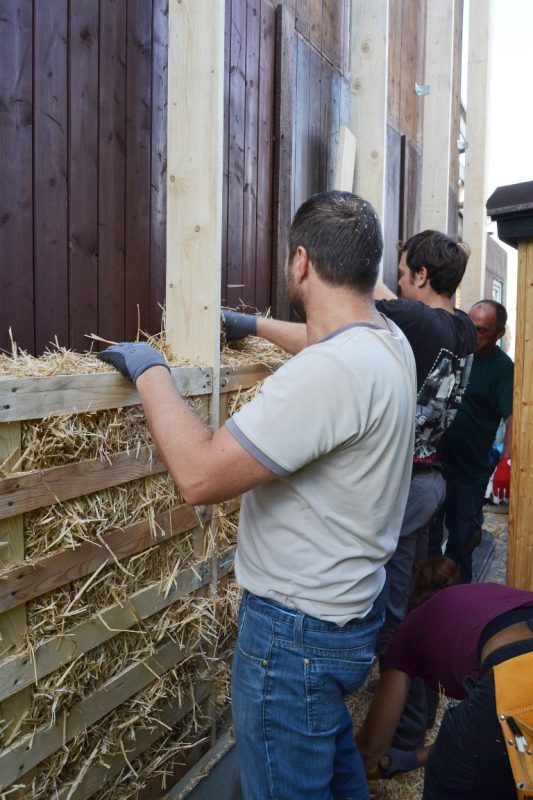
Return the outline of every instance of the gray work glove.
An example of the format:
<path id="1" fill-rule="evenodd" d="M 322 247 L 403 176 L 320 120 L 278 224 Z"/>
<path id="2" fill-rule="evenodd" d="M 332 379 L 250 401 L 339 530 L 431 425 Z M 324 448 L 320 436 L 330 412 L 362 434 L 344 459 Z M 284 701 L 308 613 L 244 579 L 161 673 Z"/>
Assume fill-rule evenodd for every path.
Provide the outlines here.
<path id="1" fill-rule="evenodd" d="M 380 773 L 383 778 L 390 778 L 399 773 L 407 772 L 421 767 L 422 766 L 417 757 L 416 750 L 406 751 L 396 748 L 389 748 L 380 761 L 378 767 Z"/>
<path id="2" fill-rule="evenodd" d="M 257 336 L 257 316 L 233 311 L 224 310 L 222 313 L 225 325 L 226 341 L 231 341 L 243 338 L 249 335 Z"/>
<path id="3" fill-rule="evenodd" d="M 145 342 L 138 342 L 130 343 L 124 342 L 109 347 L 97 354 L 99 359 L 111 365 L 125 377 L 129 379 L 134 383 L 143 372 L 149 368 L 155 366 L 163 366 L 171 372 L 162 354 Z"/>

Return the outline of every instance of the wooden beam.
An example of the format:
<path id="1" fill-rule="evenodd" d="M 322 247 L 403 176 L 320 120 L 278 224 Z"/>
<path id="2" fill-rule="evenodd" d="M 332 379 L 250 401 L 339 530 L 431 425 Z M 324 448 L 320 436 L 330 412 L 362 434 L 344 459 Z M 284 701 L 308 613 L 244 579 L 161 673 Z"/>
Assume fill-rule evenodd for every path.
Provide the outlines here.
<path id="1" fill-rule="evenodd" d="M 389 0 L 357 0 L 352 6 L 351 29 L 351 59 L 352 67 L 350 128 L 357 138 L 357 146 L 354 187 L 357 193 L 373 204 L 384 229 L 388 222 L 386 215 L 387 134 L 387 104 L 389 57 Z"/>
<path id="2" fill-rule="evenodd" d="M 474 303 L 483 298 L 486 262 L 487 217 L 485 207 L 488 193 L 486 180 L 488 159 L 488 123 L 492 22 L 492 0 L 470 0 L 469 25 L 466 127 L 466 141 L 463 216 L 463 239 L 471 247 L 471 253 L 466 271 L 460 289 L 460 307 L 467 311 Z"/>
<path id="3" fill-rule="evenodd" d="M 334 188 L 341 191 L 353 192 L 356 154 L 356 138 L 350 129 L 343 125 L 340 130 L 334 182 Z"/>
<path id="4" fill-rule="evenodd" d="M 139 398 L 134 387 L 118 374 L 94 373 L 87 375 L 53 376 L 20 378 L 0 378 L 0 422 L 8 422 L 126 407 L 139 404 Z M 221 367 L 219 371 L 221 384 L 220 392 L 228 392 L 250 387 L 256 382 L 279 368 L 279 363 L 261 363 L 234 367 Z M 213 391 L 213 374 L 210 368 L 190 367 L 171 368 L 174 383 L 182 395 L 186 397 L 211 395 Z"/>
<path id="5" fill-rule="evenodd" d="M 30 564 L 16 564 L 2 573 L 0 581 L 0 612 L 10 609 L 94 572 L 98 568 L 135 554 L 184 532 L 194 529 L 198 525 L 211 519 L 211 512 L 209 508 L 201 520 L 195 507 L 187 505 L 181 505 L 171 510 L 163 512 L 151 520 L 143 520 L 121 529 L 115 529 L 104 535 L 94 543 L 85 543 L 74 549 L 64 549 L 54 554 L 43 557 Z"/>
<path id="6" fill-rule="evenodd" d="M 212 582 L 212 563 L 210 558 L 181 571 L 168 587 L 158 581 L 132 594 L 124 603 L 112 605 L 69 629 L 67 635 L 62 633 L 49 639 L 38 646 L 31 654 L 27 651 L 14 655 L 0 663 L 0 700 L 9 697 L 76 659 L 81 655 L 111 639 L 118 633 L 131 629 L 137 622 L 163 610 L 173 603 L 198 589 Z M 231 548 L 217 555 L 217 574 L 219 579 L 228 574 L 233 568 L 235 548 Z"/>
<path id="7" fill-rule="evenodd" d="M 22 473 L 0 480 L 0 519 L 11 517 L 16 514 L 30 511 L 127 482 L 166 471 L 166 466 L 153 446 L 147 446 L 139 449 L 117 454 L 105 459 L 93 459 L 41 470 Z"/>
<path id="8" fill-rule="evenodd" d="M 508 559 L 507 582 L 515 588 L 533 591 L 533 537 L 531 531 L 531 521 L 533 517 L 533 295 L 533 237 L 519 242 L 518 284 L 513 407 L 513 436 L 508 541 Z"/>
<path id="9" fill-rule="evenodd" d="M 3 546 L 0 547 L 0 568 L 17 567 L 24 559 L 24 531 L 22 514 L 6 520 L 0 520 L 0 540 Z M 19 650 L 24 646 L 26 631 L 26 606 L 21 606 L 0 615 L 0 655 L 14 651 Z M 31 693 L 28 688 L 2 702 L 0 709 L 0 717 L 3 721 L 1 741 L 15 733 L 27 715 L 31 701 Z M 4 471 L 8 472 L 14 468 L 20 456 L 21 444 L 21 427 L 19 422 L 0 424 L 0 460 Z"/>
<path id="10" fill-rule="evenodd" d="M 220 737 L 214 746 L 210 748 L 206 754 L 188 771 L 184 778 L 174 785 L 165 796 L 165 800 L 178 800 L 187 796 L 190 792 L 213 768 L 231 749 L 235 744 L 235 738 L 232 730 L 229 730 Z"/>
<path id="11" fill-rule="evenodd" d="M 34 732 L 19 738 L 16 743 L 0 752 L 0 770 L 1 782 L 0 789 L 8 786 L 72 739 L 76 735 L 95 723 L 133 695 L 145 688 L 151 682 L 193 654 L 197 649 L 185 648 L 178 643 L 172 641 L 160 647 L 150 656 L 141 660 L 137 660 L 108 681 L 98 690 L 73 707 L 60 714 L 54 725 L 44 724 Z"/>
<path id="12" fill-rule="evenodd" d="M 422 158 L 421 203 L 421 228 L 448 232 L 448 214 L 450 183 L 450 162 L 452 123 L 452 103 L 454 87 L 452 82 L 455 33 L 455 0 L 427 0 L 425 67 L 425 84 L 429 86 L 429 95 L 419 98 L 424 104 Z"/>
<path id="13" fill-rule="evenodd" d="M 94 373 L 83 375 L 51 376 L 16 378 L 0 378 L 0 422 L 7 422 L 84 412 L 126 407 L 138 404 L 139 399 L 133 384 L 117 373 Z M 180 393 L 185 396 L 196 396 L 210 394 L 212 390 L 212 372 L 209 368 L 195 367 L 176 367 L 171 370 L 173 379 Z"/>
<path id="14" fill-rule="evenodd" d="M 276 49 L 275 96 L 273 205 L 274 211 L 273 216 L 274 230 L 272 282 L 271 287 L 273 314 L 280 319 L 289 319 L 290 307 L 286 292 L 285 271 L 286 250 L 288 242 L 288 235 L 294 210 L 292 206 L 293 184 L 293 96 L 295 45 L 296 37 L 294 17 L 285 6 L 278 4 L 276 8 Z"/>
<path id="15" fill-rule="evenodd" d="M 126 750 L 126 755 L 119 753 L 105 755 L 105 762 L 101 761 L 90 766 L 87 770 L 82 766 L 79 774 L 74 782 L 61 788 L 54 796 L 54 800 L 89 800 L 99 789 L 107 784 L 135 759 L 162 737 L 169 734 L 169 728 L 173 727 L 182 719 L 209 696 L 212 685 L 207 683 L 198 683 L 193 687 L 194 695 L 194 703 L 192 698 L 187 698 L 180 704 L 179 700 L 175 698 L 170 699 L 156 719 L 152 720 L 149 728 L 144 721 L 135 730 L 134 737 Z"/>
<path id="16" fill-rule="evenodd" d="M 166 331 L 167 341 L 175 355 L 217 367 L 219 358 L 222 217 L 224 48 L 225 0 L 170 0 L 169 5 L 167 192 L 167 258 Z"/>

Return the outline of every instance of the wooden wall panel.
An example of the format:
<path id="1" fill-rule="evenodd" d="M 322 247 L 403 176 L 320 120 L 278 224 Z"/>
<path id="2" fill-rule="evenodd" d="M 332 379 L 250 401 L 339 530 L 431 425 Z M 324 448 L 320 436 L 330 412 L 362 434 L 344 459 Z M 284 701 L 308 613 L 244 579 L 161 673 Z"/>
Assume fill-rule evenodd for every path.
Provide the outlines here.
<path id="1" fill-rule="evenodd" d="M 68 306 L 67 191 L 68 145 L 67 106 L 68 74 L 67 66 L 68 12 L 67 0 L 54 0 L 48 3 L 37 3 L 34 7 L 34 94 L 37 99 L 34 108 L 34 281 L 35 303 L 35 347 L 41 353 L 55 334 L 61 343 L 68 341 Z"/>
<path id="2" fill-rule="evenodd" d="M 253 306 L 256 295 L 256 243 L 257 235 L 258 149 L 259 99 L 259 62 L 260 50 L 261 4 L 260 0 L 248 0 L 246 26 L 246 103 L 244 123 L 244 138 L 245 144 L 243 193 L 244 197 L 243 216 L 242 281 L 244 285 L 241 295 L 246 303 Z"/>
<path id="3" fill-rule="evenodd" d="M 154 332 L 161 330 L 162 305 L 164 301 L 166 284 L 166 236 L 167 162 L 167 85 L 168 81 L 167 60 L 168 38 L 168 0 L 153 0 L 152 63 L 152 75 L 151 79 L 152 91 L 151 149 L 150 214 L 150 284 L 149 331 Z"/>
<path id="4" fill-rule="evenodd" d="M 0 159 L 2 178 L 0 182 L 0 248 L 2 263 L 0 291 L 0 348 L 10 351 L 9 325 L 13 325 L 13 332 L 20 346 L 32 352 L 34 345 L 33 245 L 31 232 L 33 228 L 32 141 L 33 131 L 32 76 L 32 41 L 33 23 L 31 6 L 25 1 L 0 0 L 0 142 Z M 17 309 L 17 320 L 12 315 L 13 309 Z"/>
<path id="5" fill-rule="evenodd" d="M 124 341 L 125 244 L 124 228 L 125 224 L 124 194 L 126 162 L 126 126 L 125 111 L 126 89 L 126 5 L 108 0 L 102 0 L 100 7 L 100 39 L 99 70 L 102 77 L 99 87 L 99 175 L 98 198 L 99 233 L 98 250 L 98 286 L 99 332 L 107 340 Z"/>
<path id="6" fill-rule="evenodd" d="M 272 246 L 273 226 L 273 168 L 274 108 L 274 70 L 272 66 L 275 62 L 275 11 L 267 2 L 261 1 L 261 20 L 259 62 L 259 99 L 257 187 L 257 209 L 256 282 L 255 306 L 260 309 L 267 309 L 271 302 L 271 276 L 273 252 Z"/>
<path id="7" fill-rule="evenodd" d="M 98 327 L 98 162 L 98 84 L 92 76 L 98 73 L 99 33 L 98 5 L 75 0 L 70 6 L 69 29 L 69 61 L 70 69 L 69 92 L 69 229 L 68 233 L 69 261 L 69 344 L 76 349 L 86 349 L 88 344 L 84 334 L 95 332 Z"/>
<path id="8" fill-rule="evenodd" d="M 152 36 L 152 6 L 144 0 L 128 0 L 127 9 L 126 54 L 126 141 L 125 206 L 125 288 L 124 293 L 125 339 L 130 340 L 137 336 L 138 326 L 144 330 L 149 328 L 150 273 L 149 268 L 150 244 L 150 200 L 151 108 Z"/>
<path id="9" fill-rule="evenodd" d="M 392 290 L 396 292 L 397 282 L 398 252 L 397 246 L 400 237 L 399 226 L 400 219 L 401 175 L 401 135 L 392 127 L 387 125 L 387 170 L 385 219 L 389 221 L 384 230 L 383 280 Z"/>

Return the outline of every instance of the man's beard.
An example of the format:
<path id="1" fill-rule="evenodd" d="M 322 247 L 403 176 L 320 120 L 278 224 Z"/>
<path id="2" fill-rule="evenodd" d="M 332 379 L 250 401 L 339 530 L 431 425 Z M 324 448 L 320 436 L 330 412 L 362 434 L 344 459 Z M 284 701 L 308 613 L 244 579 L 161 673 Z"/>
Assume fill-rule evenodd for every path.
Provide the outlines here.
<path id="1" fill-rule="evenodd" d="M 287 295 L 290 303 L 296 314 L 301 321 L 305 323 L 306 321 L 306 312 L 299 292 L 294 287 L 291 280 L 290 276 L 288 276 Z"/>

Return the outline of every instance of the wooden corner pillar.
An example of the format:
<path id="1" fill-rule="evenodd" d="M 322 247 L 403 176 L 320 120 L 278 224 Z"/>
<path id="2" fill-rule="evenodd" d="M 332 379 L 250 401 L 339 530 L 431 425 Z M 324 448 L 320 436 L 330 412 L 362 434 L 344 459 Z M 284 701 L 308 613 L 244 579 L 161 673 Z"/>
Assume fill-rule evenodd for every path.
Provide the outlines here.
<path id="1" fill-rule="evenodd" d="M 424 100 L 421 200 L 421 229 L 433 229 L 448 232 L 449 216 L 450 159 L 452 126 L 453 72 L 455 28 L 455 0 L 427 0 L 426 34 L 425 79 L 424 83 L 429 86 L 429 94 Z"/>
<path id="2" fill-rule="evenodd" d="M 487 194 L 487 185 L 486 180 L 487 164 L 489 93 L 489 74 L 491 43 L 491 34 L 492 0 L 470 0 L 469 23 L 466 128 L 467 148 L 465 154 L 465 168 L 463 218 L 463 239 L 472 249 L 465 275 L 461 284 L 461 306 L 465 311 L 484 296 L 484 285 L 486 250 L 487 220 L 485 209 Z"/>
<path id="3" fill-rule="evenodd" d="M 517 588 L 533 591 L 533 181 L 498 188 L 487 201 L 487 209 L 493 220 L 498 222 L 498 237 L 506 243 L 518 248 L 518 275 L 516 337 L 513 406 L 513 432 L 508 545 L 507 584 Z"/>
<path id="4" fill-rule="evenodd" d="M 351 26 L 351 98 L 350 127 L 356 138 L 357 143 L 354 186 L 357 193 L 372 203 L 384 229 L 388 222 L 385 217 L 386 197 L 387 123 L 389 28 L 389 0 L 360 0 L 352 3 Z"/>

